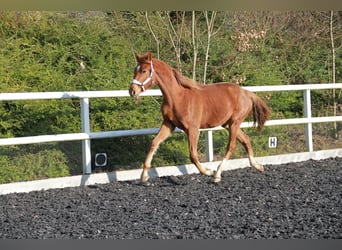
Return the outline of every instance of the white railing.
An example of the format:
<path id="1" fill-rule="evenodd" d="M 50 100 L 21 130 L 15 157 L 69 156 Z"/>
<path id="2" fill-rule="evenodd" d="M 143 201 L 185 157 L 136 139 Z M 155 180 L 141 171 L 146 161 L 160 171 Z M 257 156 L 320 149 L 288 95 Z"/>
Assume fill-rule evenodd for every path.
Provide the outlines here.
<path id="1" fill-rule="evenodd" d="M 139 135 L 156 134 L 160 128 L 153 128 L 130 130 L 122 130 L 98 132 L 91 132 L 89 114 L 89 98 L 122 97 L 129 97 L 128 90 L 118 90 L 116 91 L 88 91 L 52 92 L 13 93 L 0 93 L 0 101 L 33 100 L 66 99 L 80 99 L 81 107 L 81 123 L 82 125 L 80 133 L 74 133 L 50 135 L 45 135 L 0 139 L 0 146 L 51 142 L 81 140 L 82 142 L 83 174 L 91 174 L 91 154 L 90 139 L 108 138 Z M 342 121 L 342 116 L 312 117 L 311 110 L 311 90 L 336 89 L 342 89 L 342 83 L 337 83 L 333 84 L 314 84 L 292 85 L 244 87 L 253 92 L 296 91 L 304 91 L 304 118 L 283 119 L 271 120 L 266 122 L 265 126 L 299 124 L 305 124 L 305 134 L 308 152 L 313 152 L 312 123 L 333 122 Z M 222 129 L 221 127 L 210 129 L 204 129 L 201 131 L 208 131 L 207 142 L 207 161 L 213 161 L 213 146 L 212 131 Z M 145 96 L 161 96 L 160 90 L 149 90 L 141 95 Z M 245 122 L 240 127 L 251 127 L 253 123 Z M 177 129 L 178 133 L 181 130 Z"/>

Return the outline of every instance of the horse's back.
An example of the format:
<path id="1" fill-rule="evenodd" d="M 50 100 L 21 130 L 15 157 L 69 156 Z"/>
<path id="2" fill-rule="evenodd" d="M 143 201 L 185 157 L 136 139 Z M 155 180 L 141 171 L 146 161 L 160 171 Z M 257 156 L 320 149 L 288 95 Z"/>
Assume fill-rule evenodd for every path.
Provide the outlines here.
<path id="1" fill-rule="evenodd" d="M 220 83 L 216 83 L 205 85 L 203 85 L 202 88 L 203 95 L 210 95 L 217 99 L 218 98 L 223 98 L 226 100 L 228 99 L 233 101 L 239 99 L 240 97 L 244 98 L 247 93 L 247 91 L 238 85 L 234 83 L 224 82 L 218 82 Z"/>
<path id="2" fill-rule="evenodd" d="M 204 85 L 203 84 L 199 90 L 193 90 L 193 93 L 191 94 L 193 114 L 197 117 L 201 117 L 200 127 L 203 128 L 214 127 L 222 125 L 228 122 L 232 116 L 234 112 L 238 112 L 244 106 L 250 106 L 248 101 L 247 94 L 244 89 L 237 85 L 233 83 L 223 83 L 219 83 Z"/>

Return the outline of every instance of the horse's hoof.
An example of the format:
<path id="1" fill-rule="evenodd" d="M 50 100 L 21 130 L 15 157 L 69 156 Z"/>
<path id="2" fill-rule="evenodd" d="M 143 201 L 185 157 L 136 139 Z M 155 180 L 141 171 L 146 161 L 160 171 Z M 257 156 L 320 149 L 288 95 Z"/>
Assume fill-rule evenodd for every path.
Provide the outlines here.
<path id="1" fill-rule="evenodd" d="M 146 183 L 149 179 L 149 177 L 147 176 L 141 176 L 140 181 L 142 183 Z"/>
<path id="2" fill-rule="evenodd" d="M 205 175 L 210 176 L 214 176 L 215 175 L 215 171 L 214 171 L 210 169 L 206 169 Z"/>
<path id="3" fill-rule="evenodd" d="M 254 163 L 252 166 L 256 169 L 261 172 L 264 172 L 264 166 L 258 163 Z"/>
<path id="4" fill-rule="evenodd" d="M 265 170 L 263 165 L 258 164 L 257 169 L 258 170 L 261 172 L 264 172 Z"/>
<path id="5" fill-rule="evenodd" d="M 154 185 L 150 182 L 148 181 L 144 181 L 146 182 L 140 182 L 140 184 L 138 184 L 144 187 L 149 187 Z"/>
<path id="6" fill-rule="evenodd" d="M 213 179 L 214 184 L 215 183 L 219 183 L 221 181 L 221 177 L 214 176 Z"/>

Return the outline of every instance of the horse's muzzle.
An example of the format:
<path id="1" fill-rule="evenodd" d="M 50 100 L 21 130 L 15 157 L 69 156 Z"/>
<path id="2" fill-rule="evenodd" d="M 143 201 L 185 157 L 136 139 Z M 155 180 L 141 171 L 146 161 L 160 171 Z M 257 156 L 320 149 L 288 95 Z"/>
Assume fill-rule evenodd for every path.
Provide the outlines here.
<path id="1" fill-rule="evenodd" d="M 135 84 L 131 84 L 130 88 L 129 89 L 129 93 L 131 97 L 136 97 L 134 98 L 138 97 L 141 92 L 142 92 L 141 87 Z"/>
<path id="2" fill-rule="evenodd" d="M 135 96 L 135 91 L 131 88 L 130 87 L 129 92 L 130 96 L 133 97 Z"/>

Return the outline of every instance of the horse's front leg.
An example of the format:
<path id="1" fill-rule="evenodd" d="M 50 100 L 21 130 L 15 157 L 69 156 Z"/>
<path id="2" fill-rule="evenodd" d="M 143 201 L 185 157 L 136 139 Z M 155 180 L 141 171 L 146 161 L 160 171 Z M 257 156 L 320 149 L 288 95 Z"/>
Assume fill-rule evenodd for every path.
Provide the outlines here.
<path id="1" fill-rule="evenodd" d="M 198 144 L 198 139 L 199 131 L 197 128 L 193 128 L 186 131 L 188 138 L 189 147 L 190 155 L 190 159 L 193 164 L 195 164 L 201 174 L 209 176 L 213 176 L 214 172 L 214 171 L 211 170 L 203 167 L 199 161 L 198 156 L 197 148 Z"/>
<path id="2" fill-rule="evenodd" d="M 152 142 L 144 164 L 143 169 L 141 176 L 141 182 L 145 182 L 149 179 L 148 172 L 150 168 L 154 153 L 156 152 L 160 144 L 161 143 L 172 133 L 175 128 L 175 126 L 169 122 L 164 120 L 162 124 L 158 133 Z"/>

